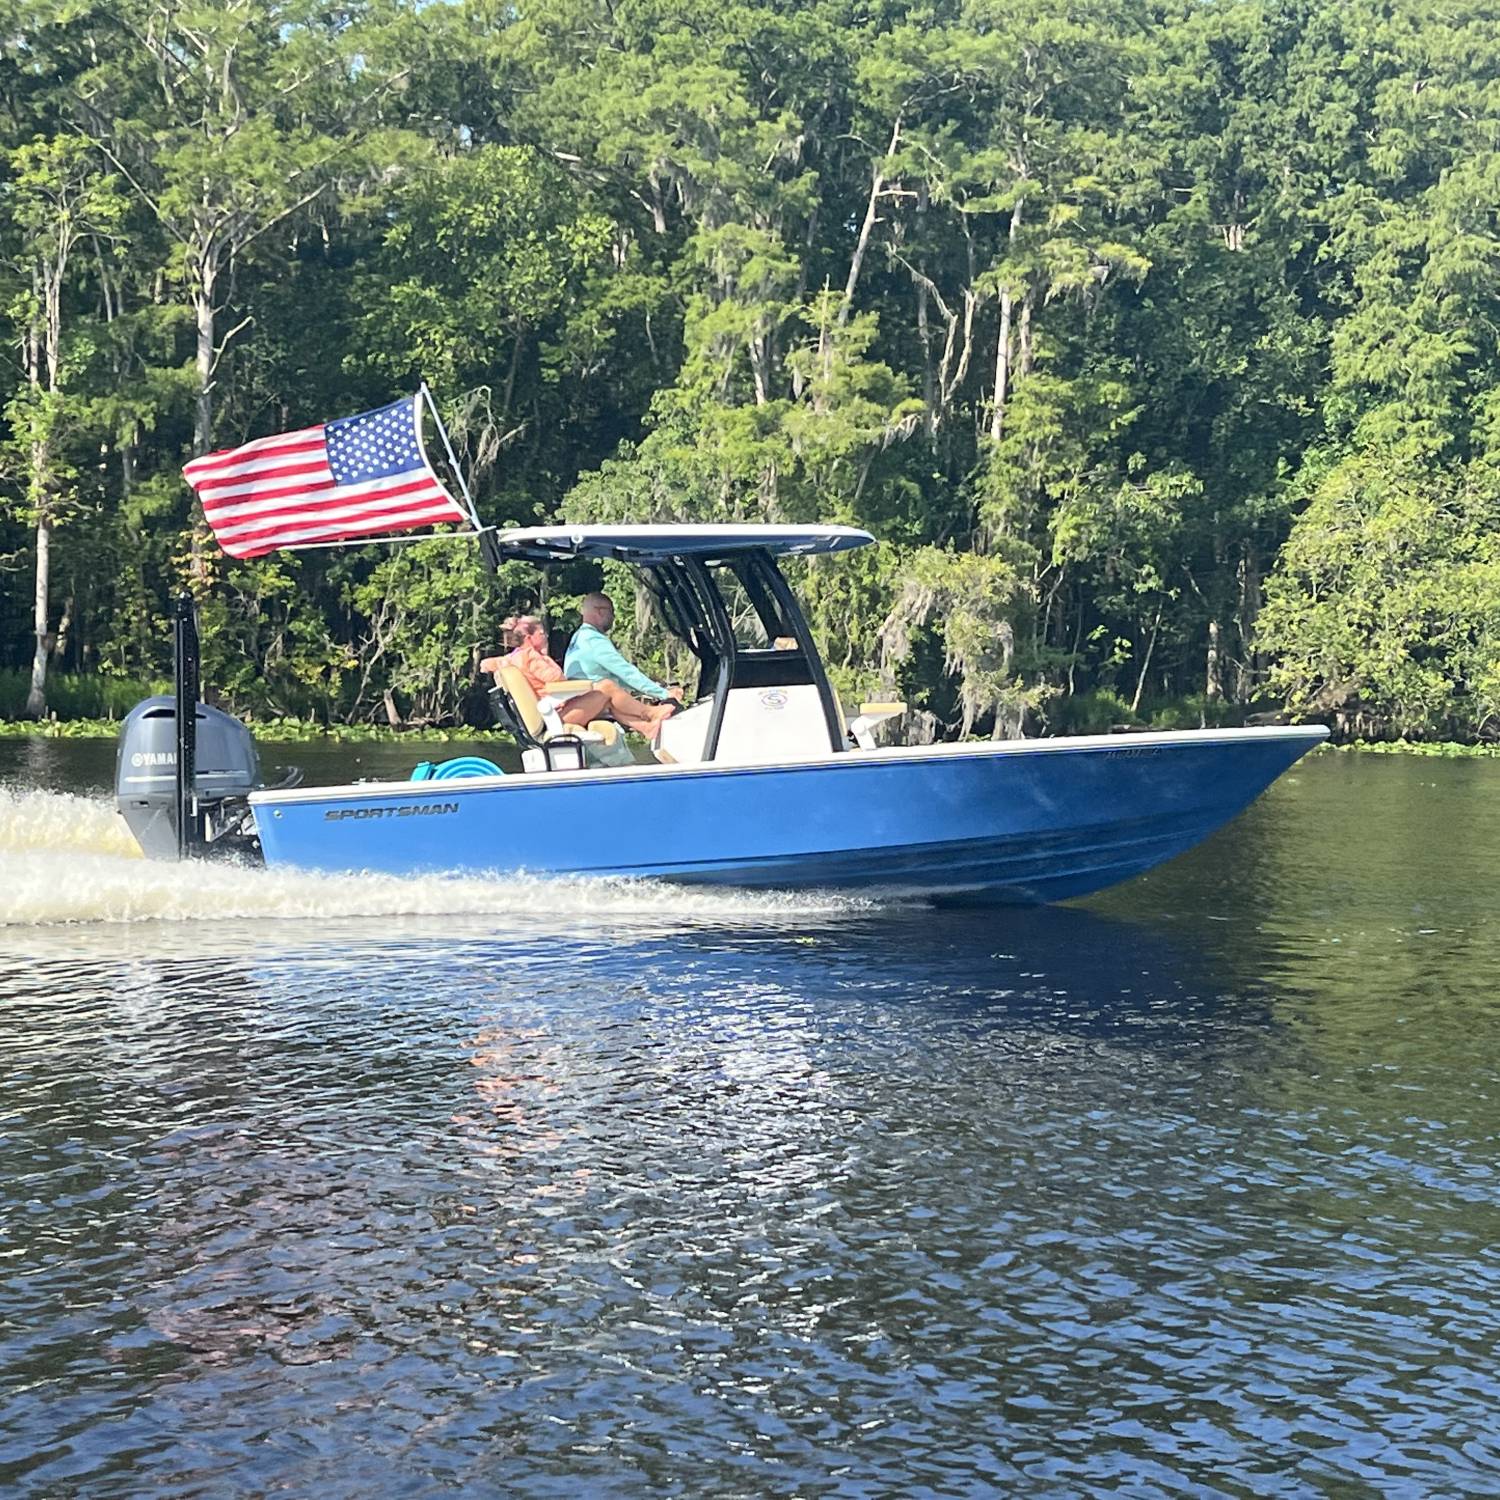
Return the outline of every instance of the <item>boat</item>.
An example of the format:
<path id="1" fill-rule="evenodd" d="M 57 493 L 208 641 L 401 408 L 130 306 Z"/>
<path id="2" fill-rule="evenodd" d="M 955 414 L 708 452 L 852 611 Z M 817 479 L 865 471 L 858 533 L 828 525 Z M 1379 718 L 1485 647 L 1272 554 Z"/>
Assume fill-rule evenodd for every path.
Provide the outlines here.
<path id="1" fill-rule="evenodd" d="M 662 726 L 654 759 L 623 755 L 607 724 L 571 731 L 515 682 L 496 681 L 495 705 L 525 750 L 519 775 L 482 764 L 420 780 L 252 789 L 228 814 L 198 797 L 188 815 L 198 829 L 229 828 L 256 845 L 266 864 L 314 871 L 624 877 L 780 891 L 824 889 L 943 904 L 1040 903 L 1084 896 L 1151 870 L 1224 826 L 1328 733 L 1317 725 L 914 745 L 877 745 L 878 726 L 901 715 L 901 703 L 842 708 L 782 564 L 783 559 L 845 552 L 874 542 L 869 533 L 838 525 L 565 525 L 484 532 L 480 542 L 490 563 L 612 560 L 638 569 L 663 620 L 698 662 L 696 699 Z M 214 732 L 212 743 L 233 746 L 233 734 Z"/>

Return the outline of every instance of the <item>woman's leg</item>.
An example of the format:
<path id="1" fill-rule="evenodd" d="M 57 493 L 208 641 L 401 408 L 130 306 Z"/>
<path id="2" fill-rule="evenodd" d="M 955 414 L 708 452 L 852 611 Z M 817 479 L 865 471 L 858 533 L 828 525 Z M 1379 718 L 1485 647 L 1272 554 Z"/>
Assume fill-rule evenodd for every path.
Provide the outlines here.
<path id="1" fill-rule="evenodd" d="M 594 691 L 603 694 L 608 703 L 610 716 L 624 727 L 648 736 L 654 734 L 656 727 L 674 708 L 668 705 L 647 705 L 609 678 L 594 683 Z"/>
<path id="2" fill-rule="evenodd" d="M 583 726 L 608 714 L 610 707 L 608 696 L 599 690 L 591 690 L 568 699 L 559 707 L 559 717 L 565 725 Z"/>

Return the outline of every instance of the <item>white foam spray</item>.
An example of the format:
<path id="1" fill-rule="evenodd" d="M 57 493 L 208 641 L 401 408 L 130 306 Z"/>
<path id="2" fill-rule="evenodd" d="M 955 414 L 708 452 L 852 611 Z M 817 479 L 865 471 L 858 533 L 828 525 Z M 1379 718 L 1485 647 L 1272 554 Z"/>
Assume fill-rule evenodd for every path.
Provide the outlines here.
<path id="1" fill-rule="evenodd" d="M 109 801 L 51 792 L 8 792 L 0 787 L 0 927 L 31 927 L 56 924 L 258 920 L 272 922 L 380 917 L 545 915 L 560 926 L 577 917 L 600 920 L 635 917 L 719 921 L 762 921 L 863 912 L 871 904 L 851 898 L 805 893 L 782 895 L 688 888 L 647 881 L 612 878 L 334 875 L 197 862 L 181 864 L 144 860 L 125 824 Z"/>
<path id="2" fill-rule="evenodd" d="M 108 800 L 69 794 L 34 790 L 16 791 L 0 787 L 0 853 L 9 867 L 11 854 L 38 851 L 60 854 L 70 851 L 132 859 L 142 858 L 140 850 L 123 819 Z"/>

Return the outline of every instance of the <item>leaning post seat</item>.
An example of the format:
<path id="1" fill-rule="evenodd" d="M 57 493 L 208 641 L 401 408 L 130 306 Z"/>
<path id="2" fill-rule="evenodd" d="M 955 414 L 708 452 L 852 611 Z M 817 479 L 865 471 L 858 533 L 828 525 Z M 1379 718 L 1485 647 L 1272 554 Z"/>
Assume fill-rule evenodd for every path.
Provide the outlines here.
<path id="1" fill-rule="evenodd" d="M 587 763 L 618 763 L 621 752 L 630 760 L 617 724 L 600 720 L 592 721 L 585 730 L 562 723 L 558 703 L 551 693 L 540 700 L 525 677 L 515 666 L 501 664 L 495 672 L 490 698 L 497 722 L 515 737 L 522 750 L 523 767 L 528 771 L 582 769 Z"/>

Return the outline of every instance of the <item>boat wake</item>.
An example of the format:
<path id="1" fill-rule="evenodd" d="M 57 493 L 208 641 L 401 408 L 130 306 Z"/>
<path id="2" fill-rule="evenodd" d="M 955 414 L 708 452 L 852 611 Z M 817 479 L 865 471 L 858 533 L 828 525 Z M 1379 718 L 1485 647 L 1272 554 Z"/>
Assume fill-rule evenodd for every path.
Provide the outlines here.
<path id="1" fill-rule="evenodd" d="M 107 799 L 44 791 L 13 791 L 0 786 L 0 854 L 6 855 L 5 868 L 10 868 L 14 854 L 33 852 L 60 854 L 72 852 L 140 860 L 141 852 L 125 823 Z"/>
<path id="2" fill-rule="evenodd" d="M 585 916 L 593 923 L 612 918 L 730 921 L 783 920 L 869 911 L 872 902 L 835 895 L 802 892 L 786 895 L 695 889 L 620 878 L 332 875 L 206 863 L 171 864 L 145 860 L 111 801 L 53 792 L 0 790 L 0 928 L 86 923 L 274 921 L 439 916 L 547 917 L 552 923 Z"/>

